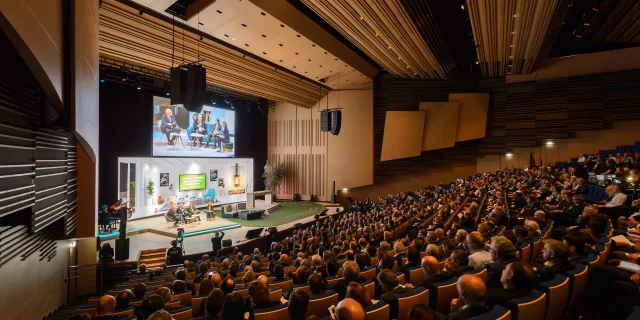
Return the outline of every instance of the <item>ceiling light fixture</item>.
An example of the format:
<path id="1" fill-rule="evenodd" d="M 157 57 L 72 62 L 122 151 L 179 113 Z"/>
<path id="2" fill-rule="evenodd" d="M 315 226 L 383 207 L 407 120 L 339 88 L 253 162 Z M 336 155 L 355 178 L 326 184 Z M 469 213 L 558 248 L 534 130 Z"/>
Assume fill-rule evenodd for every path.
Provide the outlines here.
<path id="1" fill-rule="evenodd" d="M 464 10 L 465 10 L 465 6 L 463 5 L 461 5 L 461 9 Z"/>
<path id="2" fill-rule="evenodd" d="M 518 14 L 514 14 L 513 16 L 514 18 L 518 18 L 520 16 Z"/>
<path id="3" fill-rule="evenodd" d="M 235 39 L 237 38 L 232 38 L 233 41 L 237 40 Z"/>

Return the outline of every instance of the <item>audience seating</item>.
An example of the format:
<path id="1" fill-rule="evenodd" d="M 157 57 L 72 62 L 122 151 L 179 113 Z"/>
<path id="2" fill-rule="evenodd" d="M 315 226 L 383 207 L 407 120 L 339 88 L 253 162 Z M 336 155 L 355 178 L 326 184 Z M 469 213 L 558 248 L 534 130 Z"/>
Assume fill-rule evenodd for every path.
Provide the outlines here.
<path id="1" fill-rule="evenodd" d="M 270 289 L 275 288 L 279 288 L 284 292 L 288 292 L 293 285 L 293 280 L 291 279 L 285 279 L 281 281 L 270 282 L 269 285 L 268 283 Z"/>
<path id="2" fill-rule="evenodd" d="M 310 297 L 308 308 L 305 317 L 307 320 L 311 315 L 315 315 L 319 317 L 323 317 L 329 315 L 329 307 L 333 305 L 335 306 L 338 304 L 339 300 L 338 294 L 334 291 L 330 290 L 326 290 L 323 294 L 312 297 Z"/>
<path id="3" fill-rule="evenodd" d="M 475 275 L 483 279 L 484 280 L 486 280 L 487 276 L 487 271 L 485 267 L 479 267 L 481 268 L 476 268 L 476 269 L 464 272 L 462 273 L 464 274 L 468 274 Z"/>
<path id="4" fill-rule="evenodd" d="M 360 276 L 368 280 L 372 280 L 376 278 L 376 271 L 378 271 L 374 268 L 370 268 L 370 269 L 363 271 L 360 272 Z"/>
<path id="5" fill-rule="evenodd" d="M 283 296 L 283 291 L 281 288 L 277 288 L 270 288 L 270 300 L 273 301 L 280 301 L 280 300 Z"/>
<path id="6" fill-rule="evenodd" d="M 386 320 L 390 319 L 390 308 L 388 304 L 381 300 L 378 301 L 378 302 L 369 306 L 364 308 L 366 313 L 366 320 Z"/>
<path id="7" fill-rule="evenodd" d="M 403 273 L 399 273 L 395 274 L 397 275 L 398 282 L 403 285 L 406 283 L 405 280 L 405 274 Z"/>
<path id="8" fill-rule="evenodd" d="M 176 295 L 172 295 L 171 298 L 172 300 L 179 299 L 182 306 L 191 306 L 191 302 L 192 294 L 189 290 L 188 292 Z"/>
<path id="9" fill-rule="evenodd" d="M 511 320 L 511 311 L 508 309 L 500 305 L 495 305 L 493 309 L 486 313 L 479 316 L 468 318 L 468 320 Z"/>
<path id="10" fill-rule="evenodd" d="M 88 314 L 91 318 L 95 318 L 97 315 L 97 310 L 95 305 L 87 305 L 83 306 L 79 306 L 77 310 L 77 314 L 81 314 L 84 313 Z"/>
<path id="11" fill-rule="evenodd" d="M 184 307 L 180 308 L 169 310 L 169 312 L 171 316 L 174 320 L 191 320 L 192 318 L 192 311 L 191 307 Z"/>
<path id="12" fill-rule="evenodd" d="M 430 302 L 429 304 L 432 309 L 438 312 L 445 314 L 449 312 L 451 300 L 454 298 L 458 297 L 458 293 L 456 285 L 459 277 L 454 277 L 449 280 L 444 282 L 436 283 L 431 286 Z"/>
<path id="13" fill-rule="evenodd" d="M 419 287 L 411 291 L 403 294 L 394 295 L 392 306 L 394 301 L 397 305 L 397 313 L 395 316 L 392 312 L 391 316 L 399 320 L 406 320 L 408 314 L 410 310 L 414 305 L 428 301 L 429 301 L 429 290 L 423 287 Z"/>
<path id="14" fill-rule="evenodd" d="M 422 267 L 416 267 L 418 268 L 410 269 L 409 272 L 409 280 L 412 285 L 417 286 L 421 281 L 425 279 L 424 271 L 423 271 Z"/>
<path id="15" fill-rule="evenodd" d="M 577 318 L 577 314 L 584 297 L 584 291 L 586 287 L 587 275 L 588 271 L 588 267 L 580 263 L 577 267 L 565 273 L 570 279 L 570 297 L 569 302 L 566 309 L 564 319 L 573 319 Z"/>
<path id="16" fill-rule="evenodd" d="M 547 297 L 545 293 L 537 290 L 533 290 L 526 296 L 521 298 L 513 299 L 508 302 L 509 307 L 513 314 L 515 319 L 522 320 L 544 320 L 547 302 Z"/>
<path id="17" fill-rule="evenodd" d="M 281 320 L 288 319 L 288 302 L 283 304 L 269 308 L 263 309 L 254 309 L 254 320 Z"/>
<path id="18" fill-rule="evenodd" d="M 566 307 L 569 301 L 570 282 L 568 277 L 557 275 L 553 280 L 546 282 L 540 284 L 541 290 L 545 292 L 547 296 L 547 306 L 545 320 L 562 320 Z"/>
<path id="19" fill-rule="evenodd" d="M 633 312 L 625 319 L 627 320 L 635 320 L 640 319 L 640 306 L 635 306 L 633 308 Z"/>
<path id="20" fill-rule="evenodd" d="M 373 299 L 375 296 L 375 282 L 371 280 L 365 281 L 367 282 L 362 283 L 362 285 L 367 293 L 369 298 Z"/>
<path id="21" fill-rule="evenodd" d="M 191 302 L 191 306 L 193 314 L 195 314 L 199 311 L 200 305 L 204 302 L 207 297 L 207 296 L 202 295 L 204 296 L 198 296 L 192 297 Z"/>
<path id="22" fill-rule="evenodd" d="M 521 261 L 524 263 L 529 263 L 531 259 L 531 250 L 532 246 L 531 243 L 528 243 L 527 245 L 520 249 L 520 253 Z"/>

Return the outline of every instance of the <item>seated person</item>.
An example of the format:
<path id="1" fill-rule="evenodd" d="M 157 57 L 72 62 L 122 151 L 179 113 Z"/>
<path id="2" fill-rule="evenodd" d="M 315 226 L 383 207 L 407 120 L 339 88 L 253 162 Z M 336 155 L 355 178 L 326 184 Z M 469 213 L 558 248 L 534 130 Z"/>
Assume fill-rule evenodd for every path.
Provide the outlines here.
<path id="1" fill-rule="evenodd" d="M 517 250 L 510 240 L 502 236 L 496 236 L 491 239 L 490 250 L 491 255 L 494 262 L 486 265 L 487 273 L 487 277 L 484 283 L 490 288 L 500 288 L 504 285 L 501 282 L 503 271 L 507 265 L 517 260 L 516 259 Z"/>
<path id="2" fill-rule="evenodd" d="M 218 144 L 217 139 L 218 141 L 218 136 L 222 130 L 222 126 L 220 124 L 220 119 L 216 118 L 212 128 L 212 132 L 208 133 L 208 138 L 206 143 L 205 148 L 209 146 L 210 141 L 213 139 L 213 148 L 215 148 Z"/>
<path id="3" fill-rule="evenodd" d="M 207 216 L 207 220 L 215 220 L 216 216 L 215 215 L 215 211 L 214 213 L 212 203 L 213 202 L 209 201 L 207 206 L 207 210 L 206 212 Z"/>
<path id="4" fill-rule="evenodd" d="M 114 312 L 118 312 L 123 311 L 129 308 L 130 306 L 129 304 L 133 296 L 131 290 L 127 289 L 122 291 L 116 296 L 116 305 L 115 307 Z"/>
<path id="5" fill-rule="evenodd" d="M 222 121 L 222 129 L 217 136 L 217 142 L 216 140 L 217 146 L 217 150 L 218 152 L 222 151 L 222 143 L 229 143 L 230 141 L 230 136 L 226 121 Z"/>
<path id="6" fill-rule="evenodd" d="M 102 263 L 111 262 L 113 262 L 114 252 L 113 248 L 111 247 L 109 243 L 105 243 L 100 250 L 99 254 L 99 258 Z"/>
<path id="7" fill-rule="evenodd" d="M 432 284 L 446 281 L 452 278 L 454 275 L 441 269 L 438 261 L 435 257 L 431 256 L 425 256 L 421 262 L 421 267 L 425 276 L 425 278 L 418 285 L 418 286 L 430 289 Z"/>
<path id="8" fill-rule="evenodd" d="M 398 294 L 405 293 L 414 289 L 411 285 L 402 286 L 399 282 L 396 275 L 390 270 L 385 269 L 377 275 L 377 279 L 381 286 L 382 293 L 380 300 L 390 304 L 393 299 L 393 295 Z M 398 316 L 391 314 L 392 319 Z"/>
<path id="9" fill-rule="evenodd" d="M 544 282 L 549 281 L 554 279 L 556 274 L 561 274 L 574 268 L 572 264 L 568 261 L 569 251 L 568 245 L 558 240 L 550 239 L 546 240 L 542 254 L 544 262 L 544 266 L 537 271 L 538 275 L 538 282 Z"/>
<path id="10" fill-rule="evenodd" d="M 189 217 L 193 217 L 198 221 L 200 221 L 200 213 L 198 210 L 195 206 L 193 202 L 190 202 L 189 206 L 187 209 L 187 214 Z"/>
<path id="11" fill-rule="evenodd" d="M 308 308 L 309 300 L 309 296 L 305 290 L 301 289 L 296 289 L 290 296 L 288 307 L 288 312 L 289 320 L 306 320 L 305 316 Z"/>
<path id="12" fill-rule="evenodd" d="M 196 320 L 217 320 L 221 319 L 220 314 L 223 308 L 225 297 L 223 292 L 219 289 L 214 289 L 209 295 L 201 304 L 200 310 L 198 314 L 199 318 L 193 318 Z M 204 310 L 206 310 L 208 316 L 204 316 Z"/>
<path id="13" fill-rule="evenodd" d="M 326 290 L 326 283 L 319 273 L 315 273 L 308 277 L 307 285 L 309 286 L 311 293 L 312 298 L 314 296 L 323 294 Z"/>
<path id="14" fill-rule="evenodd" d="M 203 115 L 202 114 L 198 114 L 194 116 L 196 118 L 193 123 L 192 130 L 192 134 L 199 134 L 203 135 L 206 134 L 207 128 L 206 130 L 206 125 L 203 119 Z M 197 140 L 199 146 L 202 142 L 203 137 L 198 137 L 194 139 L 193 138 L 192 142 L 195 146 Z"/>
<path id="15" fill-rule="evenodd" d="M 347 300 L 349 298 L 353 299 L 359 303 L 363 308 L 372 305 L 371 299 L 368 295 L 364 287 L 359 283 L 355 282 L 351 282 L 348 286 L 346 296 Z"/>
<path id="16" fill-rule="evenodd" d="M 168 211 L 165 216 L 173 221 L 174 221 L 174 227 L 178 226 L 178 224 L 180 221 L 180 220 L 176 214 L 175 204 L 172 202 L 171 201 L 170 206 Z"/>
<path id="17" fill-rule="evenodd" d="M 249 284 L 249 292 L 245 298 L 245 309 L 250 312 L 249 319 L 253 319 L 253 314 L 255 309 L 263 309 L 273 307 L 281 304 L 281 301 L 270 301 L 270 294 L 268 285 L 262 281 L 254 281 Z"/>
<path id="18" fill-rule="evenodd" d="M 335 309 L 335 313 L 336 319 L 342 319 L 346 320 L 355 319 L 366 319 L 366 314 L 362 306 L 358 302 L 354 300 L 349 298 L 350 299 L 345 299 L 339 302 Z"/>
<path id="19" fill-rule="evenodd" d="M 103 320 L 110 319 L 116 319 L 119 318 L 111 315 L 114 311 L 116 300 L 113 296 L 108 295 L 104 295 L 99 299 L 97 307 L 97 317 L 93 319 L 97 319 Z"/>
<path id="20" fill-rule="evenodd" d="M 456 285 L 458 293 L 458 298 L 453 299 L 451 303 L 451 313 L 446 318 L 446 320 L 462 320 L 481 315 L 489 311 L 489 308 L 485 305 L 486 287 L 482 278 L 474 275 L 463 275 L 458 280 Z"/>
<path id="21" fill-rule="evenodd" d="M 563 242 L 567 245 L 569 250 L 568 260 L 574 268 L 579 264 L 582 259 L 586 257 L 585 247 L 586 245 L 586 236 L 582 231 L 574 229 L 574 230 L 569 231 L 567 235 L 563 238 Z"/>
<path id="22" fill-rule="evenodd" d="M 484 249 L 484 239 L 480 233 L 473 232 L 467 235 L 466 243 L 467 247 L 471 253 L 469 256 L 469 265 L 476 268 L 482 267 L 493 262 L 491 258 L 491 254 Z"/>
<path id="23" fill-rule="evenodd" d="M 487 305 L 491 308 L 498 304 L 508 308 L 508 301 L 512 299 L 524 297 L 529 294 L 530 291 L 536 287 L 537 281 L 537 275 L 531 266 L 520 261 L 516 261 L 507 265 L 503 271 L 502 270 L 503 275 L 500 280 L 503 288 L 493 288 L 489 289 L 487 297 Z"/>
<path id="24" fill-rule="evenodd" d="M 184 207 L 184 203 L 180 203 L 178 207 L 175 211 L 176 216 L 177 220 L 182 221 L 180 222 L 186 223 L 186 218 L 187 214 L 185 211 Z"/>
<path id="25" fill-rule="evenodd" d="M 147 289 L 146 285 L 144 283 L 140 282 L 141 283 L 138 283 L 134 286 L 133 291 L 134 296 L 132 300 L 133 301 L 139 301 L 144 299 Z"/>

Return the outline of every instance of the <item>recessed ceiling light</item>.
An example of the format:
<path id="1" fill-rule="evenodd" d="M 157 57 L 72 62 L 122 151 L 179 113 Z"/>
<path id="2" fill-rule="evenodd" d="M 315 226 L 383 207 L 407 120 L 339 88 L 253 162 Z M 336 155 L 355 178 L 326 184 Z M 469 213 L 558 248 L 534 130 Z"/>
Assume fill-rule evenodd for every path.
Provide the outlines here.
<path id="1" fill-rule="evenodd" d="M 278 60 L 282 63 L 284 61 L 282 60 Z"/>
<path id="2" fill-rule="evenodd" d="M 216 10 L 217 13 L 222 14 L 222 11 L 218 10 Z"/>
<path id="3" fill-rule="evenodd" d="M 316 47 L 316 45 L 314 44 L 312 44 L 312 47 Z"/>
<path id="4" fill-rule="evenodd" d="M 283 47 L 283 44 L 279 44 L 279 46 Z"/>
<path id="5" fill-rule="evenodd" d="M 233 41 L 237 40 L 235 39 L 237 38 L 232 38 Z"/>
<path id="6" fill-rule="evenodd" d="M 279 25 L 283 28 L 286 27 L 282 24 Z"/>
<path id="7" fill-rule="evenodd" d="M 513 16 L 514 18 L 518 18 L 520 16 L 518 14 L 514 14 Z"/>
<path id="8" fill-rule="evenodd" d="M 461 5 L 461 9 L 464 10 L 465 10 L 465 6 L 463 5 Z"/>
<path id="9" fill-rule="evenodd" d="M 262 37 L 265 38 L 266 38 L 266 35 L 262 34 Z"/>
<path id="10" fill-rule="evenodd" d="M 266 13 L 265 12 L 261 12 L 261 15 L 266 16 Z"/>
<path id="11" fill-rule="evenodd" d="M 243 23 L 244 24 L 240 24 L 244 27 L 247 27 L 247 25 Z"/>
<path id="12" fill-rule="evenodd" d="M 361 18 L 359 19 L 364 20 L 364 17 L 362 16 L 359 17 Z"/>

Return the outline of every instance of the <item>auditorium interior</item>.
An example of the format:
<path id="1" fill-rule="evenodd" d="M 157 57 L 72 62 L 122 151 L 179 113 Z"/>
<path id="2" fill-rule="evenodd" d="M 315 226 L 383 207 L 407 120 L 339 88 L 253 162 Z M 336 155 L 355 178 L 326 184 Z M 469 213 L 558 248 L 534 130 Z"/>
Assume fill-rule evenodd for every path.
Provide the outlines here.
<path id="1" fill-rule="evenodd" d="M 0 319 L 277 320 L 429 320 L 433 319 L 594 320 L 640 319 L 640 1 L 619 0 L 0 0 L 0 284 Z"/>

